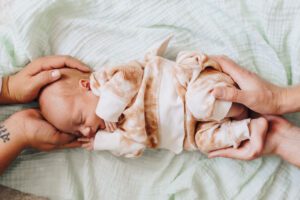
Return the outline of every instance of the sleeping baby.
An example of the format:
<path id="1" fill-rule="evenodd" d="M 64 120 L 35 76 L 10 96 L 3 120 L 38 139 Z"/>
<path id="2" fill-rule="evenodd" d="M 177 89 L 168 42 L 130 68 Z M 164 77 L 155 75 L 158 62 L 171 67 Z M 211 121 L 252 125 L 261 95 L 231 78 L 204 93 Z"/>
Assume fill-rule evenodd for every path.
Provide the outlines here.
<path id="1" fill-rule="evenodd" d="M 103 67 L 98 71 L 88 74 L 71 69 L 64 69 L 62 79 L 46 87 L 40 95 L 39 100 L 41 112 L 45 118 L 57 128 L 62 131 L 78 135 L 83 147 L 92 150 L 107 150 L 117 156 L 134 157 L 140 156 L 146 148 L 157 148 L 169 150 L 177 154 L 185 150 L 191 151 L 196 150 L 206 153 L 211 151 L 229 147 L 237 148 L 242 141 L 249 139 L 251 132 L 267 130 L 267 121 L 263 118 L 253 119 L 247 118 L 247 109 L 241 105 L 215 99 L 211 92 L 214 88 L 222 86 L 231 87 L 237 87 L 232 79 L 221 71 L 220 65 L 208 56 L 199 52 L 183 52 L 179 53 L 175 62 L 162 57 L 170 38 L 167 38 L 164 42 L 160 43 L 149 50 L 142 62 L 134 61 L 121 65 L 110 67 Z"/>

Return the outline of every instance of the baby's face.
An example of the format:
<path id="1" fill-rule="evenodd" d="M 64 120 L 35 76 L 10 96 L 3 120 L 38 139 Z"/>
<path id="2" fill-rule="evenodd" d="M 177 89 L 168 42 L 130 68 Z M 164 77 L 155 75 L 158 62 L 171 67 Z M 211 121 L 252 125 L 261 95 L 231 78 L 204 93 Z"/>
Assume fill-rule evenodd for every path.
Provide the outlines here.
<path id="1" fill-rule="evenodd" d="M 55 84 L 48 86 L 42 93 L 40 97 L 40 107 L 43 115 L 47 121 L 48 121 L 58 129 L 61 131 L 73 134 L 80 136 L 93 137 L 97 131 L 97 130 L 106 128 L 105 127 L 104 121 L 95 114 L 96 107 L 98 102 L 98 97 L 94 95 L 91 91 L 88 86 L 75 87 L 70 89 L 62 88 L 65 85 L 53 83 Z M 69 92 L 70 92 L 70 95 L 64 95 Z"/>
<path id="2" fill-rule="evenodd" d="M 70 106 L 65 106 L 69 109 L 62 109 L 62 113 L 63 111 L 65 115 L 70 117 L 65 117 L 60 120 L 55 121 L 57 128 L 65 132 L 71 133 L 77 135 L 83 135 L 87 137 L 91 137 L 94 136 L 98 129 L 105 129 L 104 121 L 95 114 L 95 112 L 98 100 L 98 97 L 94 96 L 90 91 L 90 94 L 82 94 L 78 95 L 73 98 L 67 98 L 66 101 Z"/>

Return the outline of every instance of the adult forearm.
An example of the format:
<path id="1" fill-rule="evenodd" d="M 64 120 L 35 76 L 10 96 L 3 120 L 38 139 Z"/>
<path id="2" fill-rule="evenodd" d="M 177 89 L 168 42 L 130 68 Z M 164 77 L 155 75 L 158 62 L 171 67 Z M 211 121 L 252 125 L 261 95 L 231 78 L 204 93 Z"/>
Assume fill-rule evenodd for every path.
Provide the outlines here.
<path id="1" fill-rule="evenodd" d="M 275 133 L 273 137 L 276 147 L 273 152 L 274 154 L 279 156 L 284 160 L 298 167 L 300 167 L 300 155 L 299 157 L 300 149 L 300 128 L 295 126 L 291 126 L 290 128 L 285 131 L 281 132 Z"/>
<path id="2" fill-rule="evenodd" d="M 20 129 L 16 128 L 18 122 L 13 120 L 10 118 L 0 124 L 0 173 L 1 175 L 4 171 L 10 164 L 20 153 L 23 149 L 24 147 L 25 149 L 23 138 L 20 133 Z"/>
<path id="3" fill-rule="evenodd" d="M 11 99 L 8 85 L 9 78 L 8 76 L 6 77 L 2 77 L 2 83 L 0 95 L 0 104 L 2 104 L 15 103 L 12 101 L 12 97 Z"/>
<path id="4" fill-rule="evenodd" d="M 279 105 L 280 114 L 283 114 L 296 112 L 300 111 L 300 85 L 296 85 L 298 86 L 293 86 L 286 88 L 281 91 Z"/>

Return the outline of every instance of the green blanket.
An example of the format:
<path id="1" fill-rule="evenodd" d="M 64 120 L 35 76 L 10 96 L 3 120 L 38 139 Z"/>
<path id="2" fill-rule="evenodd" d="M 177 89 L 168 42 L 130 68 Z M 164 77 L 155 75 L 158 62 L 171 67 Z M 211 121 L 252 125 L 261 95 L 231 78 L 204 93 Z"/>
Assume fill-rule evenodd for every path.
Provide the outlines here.
<path id="1" fill-rule="evenodd" d="M 180 50 L 200 50 L 209 54 L 226 54 L 248 69 L 257 73 L 268 80 L 281 85 L 296 84 L 300 82 L 300 1 L 294 0 L 250 0 L 246 1 L 228 0 L 211 1 L 207 0 L 190 1 L 186 0 L 169 1 L 165 0 L 139 1 L 95 0 L 14 0 L 0 2 L 0 74 L 8 74 L 20 69 L 28 62 L 38 57 L 53 54 L 65 54 L 74 56 L 96 69 L 106 64 L 110 65 L 140 58 L 151 45 L 171 34 L 175 35 L 165 56 L 172 60 Z M 208 159 L 198 152 L 175 155 L 165 150 L 149 150 L 139 159 L 129 159 L 116 157 L 106 152 L 88 152 L 82 149 L 56 151 L 49 153 L 26 153 L 20 156 L 0 178 L 1 184 L 26 192 L 55 199 L 85 200 L 102 199 L 247 199 L 300 199 L 300 170 L 275 157 L 267 157 L 248 162 L 225 159 Z M 0 120 L 4 119 L 24 105 L 0 107 Z M 295 114 L 288 117 L 299 125 L 300 116 Z"/>

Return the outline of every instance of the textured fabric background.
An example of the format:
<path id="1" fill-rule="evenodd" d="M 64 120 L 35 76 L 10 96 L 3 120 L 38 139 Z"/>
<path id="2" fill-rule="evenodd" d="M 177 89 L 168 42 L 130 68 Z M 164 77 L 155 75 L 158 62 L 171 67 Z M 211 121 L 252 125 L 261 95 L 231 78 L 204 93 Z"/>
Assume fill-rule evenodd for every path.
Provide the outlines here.
<path id="1" fill-rule="evenodd" d="M 14 0 L 10 1 L 0 0 L 0 74 L 7 74 L 18 70 L 31 60 L 41 56 L 53 54 L 66 54 L 74 56 L 96 69 L 106 64 L 110 65 L 141 57 L 149 46 L 170 34 L 175 34 L 166 56 L 172 60 L 179 51 L 198 49 L 209 54 L 226 54 L 248 69 L 257 73 L 268 80 L 281 85 L 292 85 L 300 82 L 300 1 L 294 0 L 250 0 L 246 1 L 226 0 L 213 1 L 205 0 L 192 1 L 188 0 L 166 1 L 168 0 L 137 1 L 97 0 Z M 142 157 L 135 160 L 115 157 L 106 152 L 96 152 L 90 153 L 81 149 L 75 149 L 46 153 L 22 154 L 0 178 L 0 183 L 22 191 L 57 199 L 81 200 L 86 199 L 237 199 L 300 199 L 300 170 L 275 157 L 269 157 L 247 162 L 224 159 L 209 159 L 197 152 L 191 153 L 186 152 L 177 156 L 164 150 L 149 151 Z M 12 113 L 24 107 L 19 105 L 0 107 L 0 120 L 4 119 Z M 299 124 L 300 115 L 294 114 L 287 117 Z"/>

